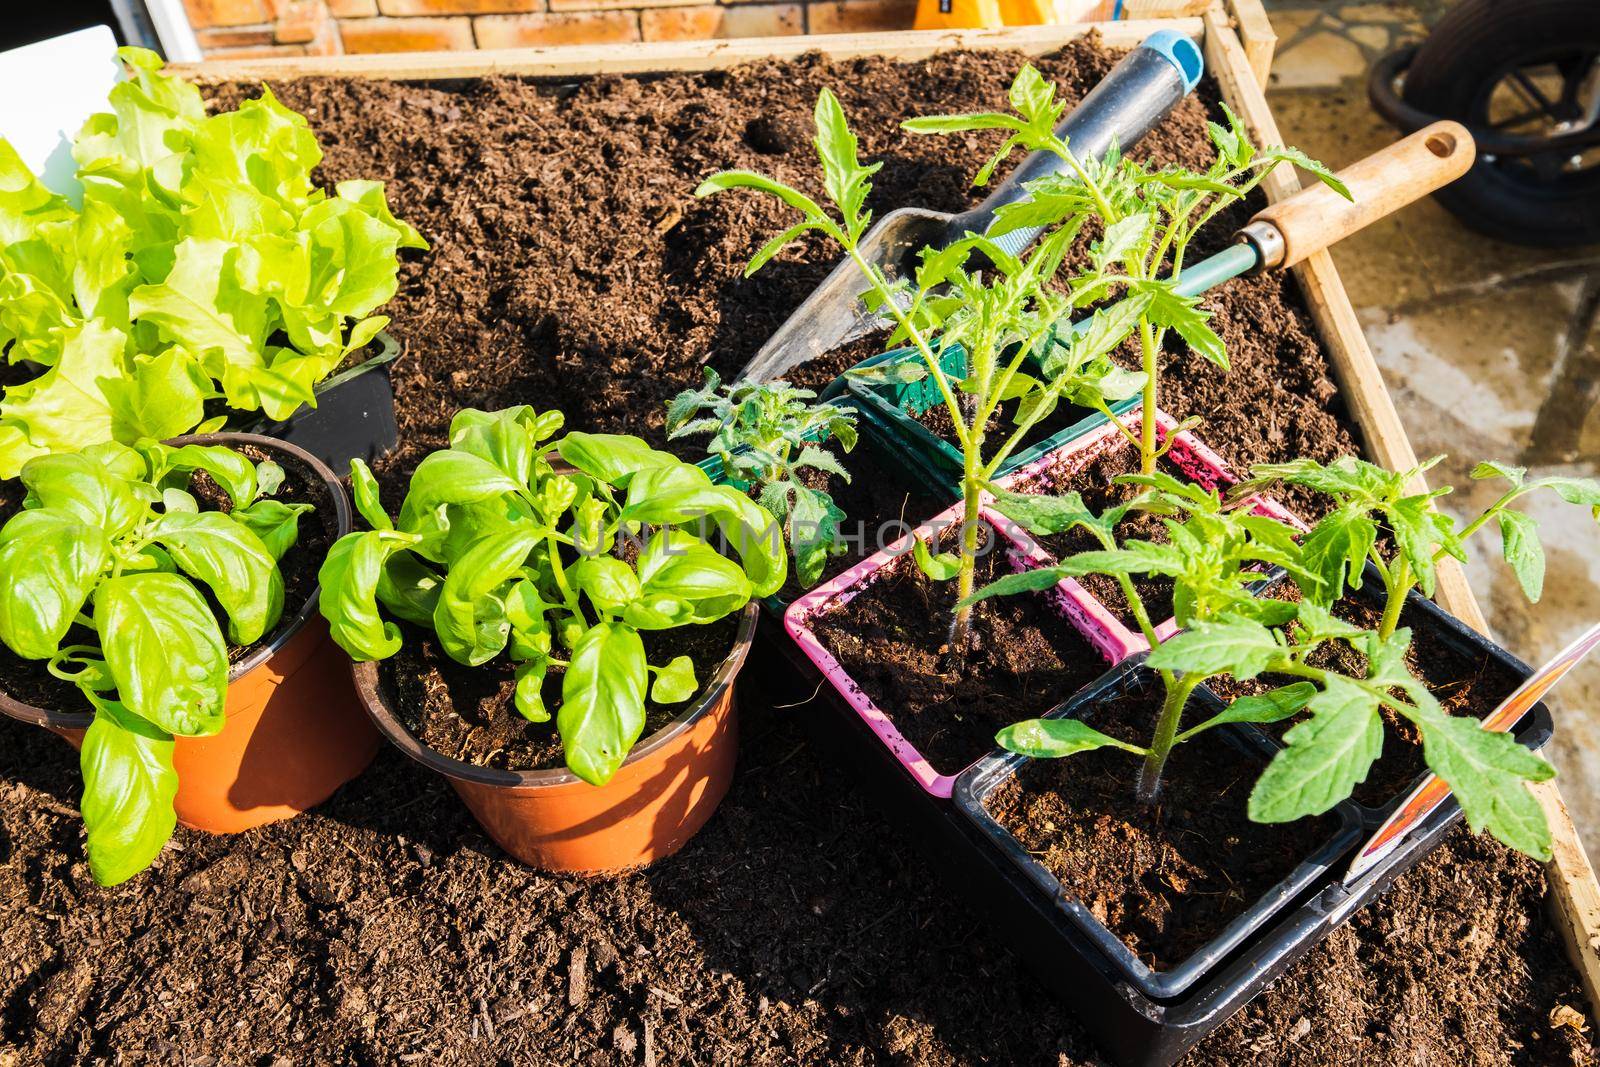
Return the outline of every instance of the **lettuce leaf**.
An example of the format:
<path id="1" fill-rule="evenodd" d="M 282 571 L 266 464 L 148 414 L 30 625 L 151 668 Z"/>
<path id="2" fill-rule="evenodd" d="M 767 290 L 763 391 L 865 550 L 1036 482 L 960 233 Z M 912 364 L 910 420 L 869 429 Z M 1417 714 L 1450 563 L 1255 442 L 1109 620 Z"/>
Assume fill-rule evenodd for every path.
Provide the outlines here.
<path id="1" fill-rule="evenodd" d="M 388 322 L 372 313 L 396 294 L 400 248 L 428 248 L 415 228 L 391 214 L 381 181 L 345 180 L 331 194 L 312 180 L 323 153 L 306 119 L 265 91 L 234 111 L 208 116 L 198 89 L 165 71 L 158 55 L 126 47 L 117 52 L 129 75 L 109 93 L 108 110 L 87 120 L 72 146 L 83 194 L 81 209 L 43 186 L 6 141 L 0 139 L 0 351 L 8 362 L 30 361 L 43 371 L 0 395 L 0 478 L 11 478 L 29 457 L 110 440 L 127 443 L 185 433 L 203 423 L 205 400 L 221 396 L 231 408 L 283 419 L 315 401 L 315 386 Z"/>

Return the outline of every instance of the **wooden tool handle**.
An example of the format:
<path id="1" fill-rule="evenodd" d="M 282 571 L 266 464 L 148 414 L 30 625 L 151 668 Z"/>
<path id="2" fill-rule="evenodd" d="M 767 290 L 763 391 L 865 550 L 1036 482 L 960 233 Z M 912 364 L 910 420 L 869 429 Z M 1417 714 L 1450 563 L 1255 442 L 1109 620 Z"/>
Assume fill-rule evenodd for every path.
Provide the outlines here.
<path id="1" fill-rule="evenodd" d="M 1475 147 L 1470 131 L 1457 122 L 1445 120 L 1434 123 L 1344 169 L 1338 174 L 1351 193 L 1351 201 L 1319 182 L 1257 214 L 1243 232 L 1261 251 L 1264 267 L 1289 267 L 1394 211 L 1438 189 L 1464 174 L 1474 163 Z M 1261 230 L 1261 223 L 1276 231 L 1277 241 Z"/>

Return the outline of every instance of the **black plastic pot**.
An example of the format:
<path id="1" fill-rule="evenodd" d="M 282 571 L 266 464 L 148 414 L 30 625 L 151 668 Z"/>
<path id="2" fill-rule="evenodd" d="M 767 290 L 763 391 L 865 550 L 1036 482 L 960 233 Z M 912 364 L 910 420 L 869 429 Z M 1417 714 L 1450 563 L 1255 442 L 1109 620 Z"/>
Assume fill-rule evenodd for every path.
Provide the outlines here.
<path id="1" fill-rule="evenodd" d="M 381 351 L 359 364 L 322 382 L 315 390 L 318 406 L 304 408 L 284 421 L 258 420 L 242 429 L 247 432 L 273 437 L 297 446 L 317 457 L 342 476 L 348 473 L 351 459 L 359 458 L 370 464 L 398 447 L 398 429 L 394 409 L 394 394 L 390 374 L 391 366 L 401 353 L 400 344 L 385 331 L 375 337 Z"/>
<path id="2" fill-rule="evenodd" d="M 1102 922 L 991 814 L 985 802 L 994 791 L 1018 774 L 1031 759 L 999 749 L 972 766 L 957 779 L 953 799 L 958 810 L 1003 854 L 1117 970 L 1119 978 L 1153 999 L 1173 1000 L 1192 987 L 1241 945 L 1256 938 L 1286 906 L 1329 875 L 1336 863 L 1359 841 L 1364 823 L 1359 809 L 1351 802 L 1340 803 L 1330 814 L 1339 821 L 1336 831 L 1280 882 L 1243 911 L 1216 936 L 1176 966 L 1158 971 L 1151 968 Z M 1135 688 L 1156 688 L 1159 679 L 1143 665 L 1143 654 L 1117 667 L 1045 716 L 1051 719 L 1078 719 L 1092 724 L 1100 705 Z M 1235 725 L 1218 728 L 1223 739 L 1265 766 L 1282 747 L 1255 727 Z M 1223 710 L 1224 702 L 1202 687 L 1191 698 L 1192 721 L 1201 721 Z M 1130 759 L 1130 782 L 1138 761 Z"/>
<path id="3" fill-rule="evenodd" d="M 780 637 L 757 642 L 758 675 L 772 680 L 776 692 L 813 696 L 798 707 L 798 718 L 816 746 L 849 772 L 897 837 L 914 841 L 972 913 L 982 916 L 998 939 L 1020 958 L 1039 981 L 1069 1007 L 1111 1060 L 1126 1067 L 1167 1067 L 1226 1022 L 1331 933 L 1427 856 L 1463 818 L 1459 806 L 1451 801 L 1406 837 L 1386 861 L 1347 886 L 1340 883 L 1342 864 L 1266 925 L 1257 939 L 1242 945 L 1180 997 L 1164 1001 L 1147 996 L 1119 975 L 1111 961 L 1018 866 L 949 801 L 932 796 L 913 779 L 792 641 Z M 1529 748 L 1543 747 L 1554 733 L 1548 709 L 1539 703 L 1513 733 Z M 1494 651 L 1526 675 L 1532 671 L 1498 647 Z"/>

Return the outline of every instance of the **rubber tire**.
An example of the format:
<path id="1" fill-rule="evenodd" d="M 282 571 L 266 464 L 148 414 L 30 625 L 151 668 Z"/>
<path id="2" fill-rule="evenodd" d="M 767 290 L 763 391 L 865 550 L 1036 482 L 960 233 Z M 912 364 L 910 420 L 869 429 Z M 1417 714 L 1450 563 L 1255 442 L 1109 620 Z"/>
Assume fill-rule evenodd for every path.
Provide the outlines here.
<path id="1" fill-rule="evenodd" d="M 1404 79 L 1404 101 L 1424 111 L 1471 126 L 1483 124 L 1482 100 L 1500 78 L 1508 56 L 1534 62 L 1541 53 L 1558 52 L 1575 43 L 1600 50 L 1600 0 L 1463 0 L 1442 18 L 1428 38 L 1420 45 Z M 1499 240 L 1542 247 L 1567 247 L 1600 242 L 1600 165 L 1573 175 L 1571 181 L 1547 185 L 1528 173 L 1512 173 L 1492 163 L 1479 162 L 1469 173 L 1436 194 L 1439 201 L 1468 227 Z"/>

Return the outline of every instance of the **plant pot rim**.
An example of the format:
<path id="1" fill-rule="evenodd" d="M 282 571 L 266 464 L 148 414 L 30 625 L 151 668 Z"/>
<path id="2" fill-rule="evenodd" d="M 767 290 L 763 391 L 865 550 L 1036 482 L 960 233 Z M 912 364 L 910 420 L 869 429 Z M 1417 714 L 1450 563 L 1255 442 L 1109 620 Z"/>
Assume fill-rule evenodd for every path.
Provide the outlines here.
<path id="1" fill-rule="evenodd" d="M 167 445 L 249 445 L 268 451 L 275 450 L 286 454 L 308 468 L 321 480 L 334 504 L 337 528 L 336 539 L 351 531 L 353 518 L 351 507 L 338 479 L 325 463 L 300 447 L 276 438 L 252 433 L 223 431 L 209 434 L 184 435 L 166 440 Z M 286 621 L 282 618 L 273 637 L 255 652 L 228 669 L 229 685 L 264 664 L 293 639 L 318 611 L 321 584 L 314 584 L 312 590 L 296 613 Z M 93 720 L 92 712 L 64 712 L 41 709 L 14 698 L 0 689 L 0 712 L 14 719 L 55 730 L 85 730 Z"/>
<path id="2" fill-rule="evenodd" d="M 830 607 L 847 603 L 871 584 L 877 574 L 911 551 L 913 538 L 925 540 L 936 531 L 960 525 L 964 505 L 960 501 L 902 535 L 896 541 L 797 598 L 784 613 L 783 623 L 787 635 L 923 790 L 940 799 L 949 799 L 962 772 L 984 754 L 951 773 L 941 773 L 916 746 L 907 740 L 888 714 L 857 685 L 846 670 L 816 636 L 810 620 Z M 1103 606 L 1069 577 L 1034 595 L 1060 597 L 1060 620 L 1106 660 L 1108 669 L 1136 652 L 1126 631 Z M 995 510 L 987 494 L 979 509 L 979 520 L 992 528 L 1009 550 L 1027 559 L 1035 568 L 1046 564 L 1049 558 L 1022 528 Z"/>
<path id="3" fill-rule="evenodd" d="M 541 770 L 505 770 L 477 765 L 447 756 L 422 742 L 401 723 L 382 694 L 377 661 L 351 661 L 350 666 L 359 697 L 370 718 L 387 740 L 419 764 L 450 779 L 507 789 L 536 791 L 587 783 L 566 767 Z M 726 691 L 730 689 L 750 650 L 762 603 L 753 597 L 741 610 L 732 648 L 708 681 L 697 701 L 670 723 L 637 742 L 618 769 L 649 758 L 652 753 L 674 741 L 718 705 Z"/>
<path id="4" fill-rule="evenodd" d="M 1162 439 L 1171 438 L 1173 444 L 1164 458 L 1179 467 L 1191 481 L 1206 488 L 1219 489 L 1239 484 L 1240 477 L 1225 460 L 1192 430 L 1175 431 L 1178 422 L 1162 409 L 1156 408 L 1157 431 Z M 1057 448 L 1032 458 L 994 481 L 995 486 L 1014 492 L 1018 485 L 1037 477 L 1061 461 L 1109 442 L 1108 448 L 1130 447 L 1112 423 L 1108 421 Z M 1243 508 L 1247 503 L 1254 513 L 1281 521 L 1303 535 L 1310 530 L 1309 526 L 1275 498 L 1255 492 L 1238 505 Z M 1156 635 L 1164 642 L 1179 631 L 1175 617 L 1169 616 L 1155 624 Z M 1258 595 L 1287 574 L 1280 568 L 1271 568 L 1252 588 Z M 1131 430 L 1141 416 L 1142 406 L 1137 406 L 1118 414 L 1118 422 Z M 1149 646 L 1143 634 L 1119 620 L 1136 649 L 1148 651 Z M 1196 469 L 1192 470 L 1182 457 L 1187 457 Z"/>

